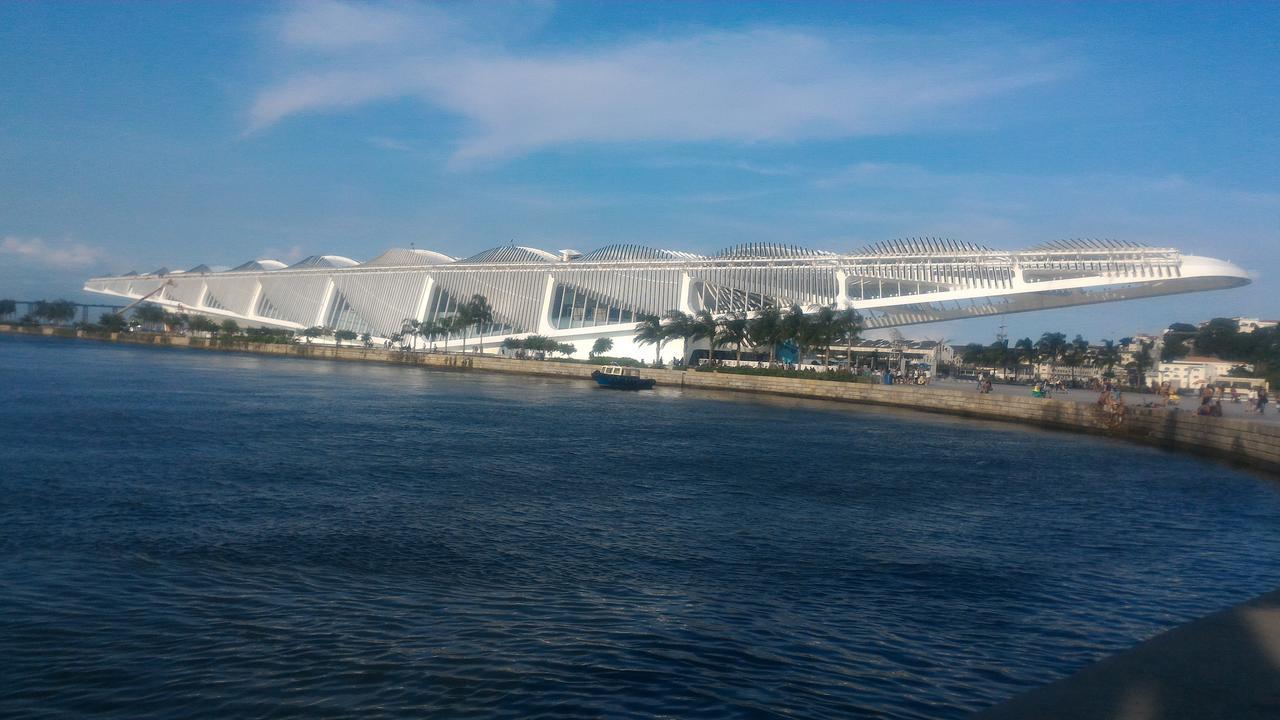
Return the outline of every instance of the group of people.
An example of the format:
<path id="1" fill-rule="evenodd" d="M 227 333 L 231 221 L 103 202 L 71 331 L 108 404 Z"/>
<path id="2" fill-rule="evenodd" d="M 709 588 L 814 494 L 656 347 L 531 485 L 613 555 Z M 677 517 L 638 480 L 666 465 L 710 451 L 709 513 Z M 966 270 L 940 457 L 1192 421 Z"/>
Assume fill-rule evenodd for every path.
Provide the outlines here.
<path id="1" fill-rule="evenodd" d="M 1239 404 L 1247 398 L 1252 412 L 1264 415 L 1270 398 L 1266 388 L 1260 387 L 1252 392 L 1241 393 L 1236 387 L 1228 388 L 1206 384 L 1198 393 L 1199 403 L 1195 411 L 1197 415 L 1222 416 L 1222 401 L 1229 399 L 1232 404 Z M 1159 407 L 1177 406 L 1181 399 L 1177 388 L 1167 381 L 1160 384 L 1156 390 L 1160 400 Z"/>
<path id="2" fill-rule="evenodd" d="M 885 369 L 878 377 L 884 385 L 901 384 L 915 385 L 924 386 L 929 384 L 931 377 L 928 371 L 920 370 L 912 370 L 908 372 L 896 371 Z"/>

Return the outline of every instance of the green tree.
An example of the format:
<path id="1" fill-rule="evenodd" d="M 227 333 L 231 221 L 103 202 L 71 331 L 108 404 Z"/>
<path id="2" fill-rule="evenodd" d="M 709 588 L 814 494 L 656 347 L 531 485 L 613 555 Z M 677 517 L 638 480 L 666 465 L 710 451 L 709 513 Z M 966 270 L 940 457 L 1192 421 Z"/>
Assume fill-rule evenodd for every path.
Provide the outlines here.
<path id="1" fill-rule="evenodd" d="M 474 321 L 472 317 L 473 307 L 469 302 L 460 305 L 451 319 L 451 329 L 462 336 L 462 352 L 467 352 L 467 342 L 469 335 L 469 329 L 473 325 Z"/>
<path id="2" fill-rule="evenodd" d="M 609 338 L 602 337 L 595 340 L 588 356 L 591 358 L 605 354 L 612 350 L 613 346 L 613 341 Z"/>
<path id="3" fill-rule="evenodd" d="M 7 318 L 15 314 L 17 309 L 16 301 L 11 299 L 0 299 L 0 318 Z"/>
<path id="4" fill-rule="evenodd" d="M 1194 338 L 1194 344 L 1197 355 L 1204 355 L 1217 357 L 1223 359 L 1236 359 L 1247 354 L 1247 342 L 1242 342 L 1242 338 L 1237 321 L 1227 318 L 1214 318 L 1199 328 Z"/>
<path id="5" fill-rule="evenodd" d="M 190 318 L 188 315 L 180 313 L 167 313 L 165 316 L 165 323 L 168 332 L 177 332 L 188 325 Z"/>
<path id="6" fill-rule="evenodd" d="M 1058 332 L 1045 332 L 1035 346 L 1041 359 L 1050 364 L 1050 375 L 1056 374 L 1057 367 L 1068 347 L 1068 343 L 1065 334 Z"/>
<path id="7" fill-rule="evenodd" d="M 724 338 L 720 332 L 721 326 L 721 321 L 712 315 L 709 311 L 704 309 L 698 312 L 691 321 L 689 326 L 690 340 L 694 341 L 707 340 L 709 346 L 708 355 L 708 363 L 713 365 L 716 349 L 724 343 Z"/>
<path id="8" fill-rule="evenodd" d="M 447 332 L 447 327 L 441 321 L 432 319 L 423 321 L 418 328 L 418 334 L 426 340 L 426 348 L 431 349 L 434 345 L 436 338 Z"/>
<path id="9" fill-rule="evenodd" d="M 843 342 L 846 346 L 847 356 L 846 358 L 850 372 L 854 372 L 855 368 L 853 348 L 859 341 L 861 332 L 863 328 L 862 318 L 855 308 L 847 308 L 836 313 L 835 318 L 836 325 L 835 330 L 835 339 Z"/>
<path id="10" fill-rule="evenodd" d="M 55 324 L 64 324 L 74 320 L 78 305 L 68 300 L 59 299 L 52 301 L 41 300 L 36 303 L 32 313 L 35 317 L 46 320 Z"/>
<path id="11" fill-rule="evenodd" d="M 988 356 L 986 347 L 978 343 L 968 343 L 963 350 L 961 356 L 964 363 L 974 367 L 985 364 Z"/>
<path id="12" fill-rule="evenodd" d="M 1067 345 L 1063 352 L 1063 359 L 1071 370 L 1071 377 L 1074 384 L 1076 378 L 1076 370 L 1083 365 L 1088 357 L 1089 351 L 1089 342 L 1078 333 L 1073 340 Z"/>
<path id="13" fill-rule="evenodd" d="M 370 348 L 373 346 L 372 337 L 371 333 L 365 331 L 360 337 L 360 339 L 365 348 Z"/>
<path id="14" fill-rule="evenodd" d="M 981 348 L 980 353 L 982 364 L 1004 370 L 1006 377 L 1009 370 L 1016 368 L 1017 360 L 1017 354 L 1010 348 L 1007 340 L 997 340 L 985 348 Z"/>
<path id="15" fill-rule="evenodd" d="M 751 319 L 748 326 L 748 336 L 752 345 L 758 348 L 766 346 L 769 350 L 769 361 L 771 365 L 775 363 L 777 346 L 783 339 L 782 315 L 778 307 L 770 306 L 760 311 L 755 318 Z"/>
<path id="16" fill-rule="evenodd" d="M 421 335 L 422 324 L 417 318 L 405 318 L 402 322 L 401 332 L 403 337 L 410 337 L 410 349 L 416 351 L 416 338 Z"/>
<path id="17" fill-rule="evenodd" d="M 239 334 L 241 329 L 237 322 L 233 319 L 227 318 L 220 324 L 221 332 L 226 335 L 231 336 Z"/>
<path id="18" fill-rule="evenodd" d="M 640 345 L 655 345 L 655 365 L 661 365 L 661 353 L 662 347 L 669 339 L 665 332 L 661 319 L 655 315 L 642 315 L 634 330 L 634 341 Z"/>
<path id="19" fill-rule="evenodd" d="M 782 315 L 780 323 L 780 342 L 791 341 L 797 346 L 797 363 L 802 362 L 805 348 L 809 338 L 807 334 L 808 330 L 808 319 L 800 305 L 793 304 L 786 313 Z"/>
<path id="20" fill-rule="evenodd" d="M 1022 364 L 1033 365 L 1036 358 L 1036 350 L 1033 341 L 1028 337 L 1024 337 L 1016 342 L 1013 349 L 1017 364 L 1015 367 L 1015 382 L 1020 380 L 1021 368 Z"/>
<path id="21" fill-rule="evenodd" d="M 113 312 L 107 312 L 100 315 L 99 323 L 106 332 L 124 332 L 128 326 L 126 321 L 120 314 Z"/>
<path id="22" fill-rule="evenodd" d="M 1190 343 L 1194 341 L 1199 330 L 1194 326 L 1186 323 L 1172 323 L 1164 332 L 1160 360 L 1165 361 L 1176 360 L 1187 356 L 1191 351 Z"/>
<path id="23" fill-rule="evenodd" d="M 359 336 L 355 331 L 349 330 L 338 330 L 333 333 L 336 345 L 341 346 L 343 341 L 348 341 L 348 342 L 357 340 Z"/>
<path id="24" fill-rule="evenodd" d="M 476 325 L 478 336 L 480 352 L 483 353 L 484 332 L 486 327 L 494 321 L 493 309 L 484 295 L 480 294 L 474 294 L 469 302 L 469 320 Z"/>
<path id="25" fill-rule="evenodd" d="M 569 357 L 577 352 L 576 346 L 569 343 L 557 343 L 554 348 L 554 352 L 562 354 L 566 357 Z"/>
<path id="26" fill-rule="evenodd" d="M 736 313 L 725 318 L 722 324 L 721 337 L 724 344 L 732 343 L 735 347 L 735 362 L 740 365 L 743 345 L 747 342 L 749 322 L 745 313 Z"/>
<path id="27" fill-rule="evenodd" d="M 164 309 L 157 305 L 149 303 L 144 303 L 135 309 L 133 315 L 133 319 L 145 326 L 155 327 L 164 325 L 167 315 Z"/>
<path id="28" fill-rule="evenodd" d="M 813 348 L 821 347 L 823 354 L 823 364 L 825 369 L 830 366 L 830 348 L 841 329 L 841 322 L 834 307 L 830 306 L 823 306 L 808 319 L 806 336 Z"/>
<path id="29" fill-rule="evenodd" d="M 1133 353 L 1133 358 L 1126 367 L 1131 373 L 1130 385 L 1134 387 L 1146 388 L 1145 374 L 1154 364 L 1152 353 L 1153 343 L 1149 341 L 1142 341 L 1137 352 Z"/>
<path id="30" fill-rule="evenodd" d="M 1098 366 L 1101 366 L 1104 370 L 1103 376 L 1107 378 L 1115 377 L 1114 367 L 1119 361 L 1120 357 L 1120 353 L 1115 341 L 1109 339 L 1103 341 L 1099 348 L 1097 348 L 1094 359 Z"/>
<path id="31" fill-rule="evenodd" d="M 663 331 L 669 341 L 677 339 L 685 341 L 685 349 L 687 353 L 689 343 L 695 331 L 693 317 L 679 310 L 669 310 L 662 320 Z"/>
<path id="32" fill-rule="evenodd" d="M 218 329 L 218 325 L 211 319 L 202 315 L 197 315 L 189 320 L 188 325 L 189 329 L 194 332 L 216 333 Z"/>
<path id="33" fill-rule="evenodd" d="M 327 334 L 327 330 L 320 326 L 311 326 L 302 331 L 302 336 L 307 338 L 308 342 L 316 338 L 322 337 Z"/>

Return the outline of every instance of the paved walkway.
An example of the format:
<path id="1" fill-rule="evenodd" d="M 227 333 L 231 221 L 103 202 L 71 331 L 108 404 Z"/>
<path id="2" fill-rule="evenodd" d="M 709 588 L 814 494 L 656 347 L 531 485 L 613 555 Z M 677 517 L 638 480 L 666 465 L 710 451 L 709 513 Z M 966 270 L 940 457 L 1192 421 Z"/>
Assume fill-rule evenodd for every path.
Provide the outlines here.
<path id="1" fill-rule="evenodd" d="M 973 720 L 1273 720 L 1280 717 L 1280 589 L 1235 607 L 1192 622 L 1159 635 L 1130 650 L 1095 663 L 1068 678 L 1027 693 L 975 716 Z"/>
<path id="2" fill-rule="evenodd" d="M 1252 407 L 1243 400 L 1238 405 L 1227 400 L 1222 403 L 1223 416 L 1263 422 L 1280 423 L 1280 415 L 1277 411 L 1275 403 L 1269 404 L 1265 415 L 1259 415 L 1252 411 Z M 1064 393 L 1060 392 L 1051 395 L 1054 399 L 1087 403 L 1095 403 L 1098 397 L 1098 391 L 1076 389 Z M 1029 386 L 993 384 L 993 395 L 1006 395 L 1029 396 L 1031 391 Z M 971 390 L 976 393 L 976 383 L 969 381 L 940 380 L 928 386 L 952 390 Z M 1131 406 L 1160 400 L 1157 395 L 1126 392 L 1123 397 Z M 1181 412 L 1192 413 L 1198 405 L 1198 398 L 1193 395 L 1182 398 L 1178 408 Z"/>

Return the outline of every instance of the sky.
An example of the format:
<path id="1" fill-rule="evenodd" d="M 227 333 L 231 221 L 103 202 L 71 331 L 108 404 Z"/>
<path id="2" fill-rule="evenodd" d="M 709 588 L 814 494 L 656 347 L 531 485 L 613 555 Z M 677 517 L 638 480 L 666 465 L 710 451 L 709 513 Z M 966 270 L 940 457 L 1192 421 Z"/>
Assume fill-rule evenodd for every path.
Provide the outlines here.
<path id="1" fill-rule="evenodd" d="M 554 250 L 630 242 L 707 254 L 741 242 L 783 242 L 843 253 L 893 237 L 947 237 L 1010 250 L 1064 238 L 1115 238 L 1231 260 L 1258 275 L 1243 289 L 908 328 L 907 336 L 990 342 L 1003 322 L 1014 337 L 1053 331 L 1112 338 L 1217 316 L 1280 317 L 1280 121 L 1280 3 L 628 3 L 610 2 L 356 3 L 320 0 L 298 3 L 0 3 L 0 297 L 92 299 L 78 290 L 93 275 L 335 253 L 366 261 L 390 246 L 427 248 L 460 257 L 512 242 Z"/>

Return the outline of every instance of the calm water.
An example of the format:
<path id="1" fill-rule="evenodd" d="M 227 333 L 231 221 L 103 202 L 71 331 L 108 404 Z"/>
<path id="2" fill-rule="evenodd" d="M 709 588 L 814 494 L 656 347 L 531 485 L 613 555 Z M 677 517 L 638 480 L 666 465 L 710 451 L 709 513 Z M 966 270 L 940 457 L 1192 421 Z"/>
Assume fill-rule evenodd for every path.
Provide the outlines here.
<path id="1" fill-rule="evenodd" d="M 957 717 L 1059 676 L 1155 632 L 1280 585 L 1280 496 L 1274 483 L 1193 459 L 1094 439 L 898 412 L 673 391 L 624 395 L 573 382 L 0 337 L 0 716 L 233 717 L 293 716 L 508 717 Z"/>

